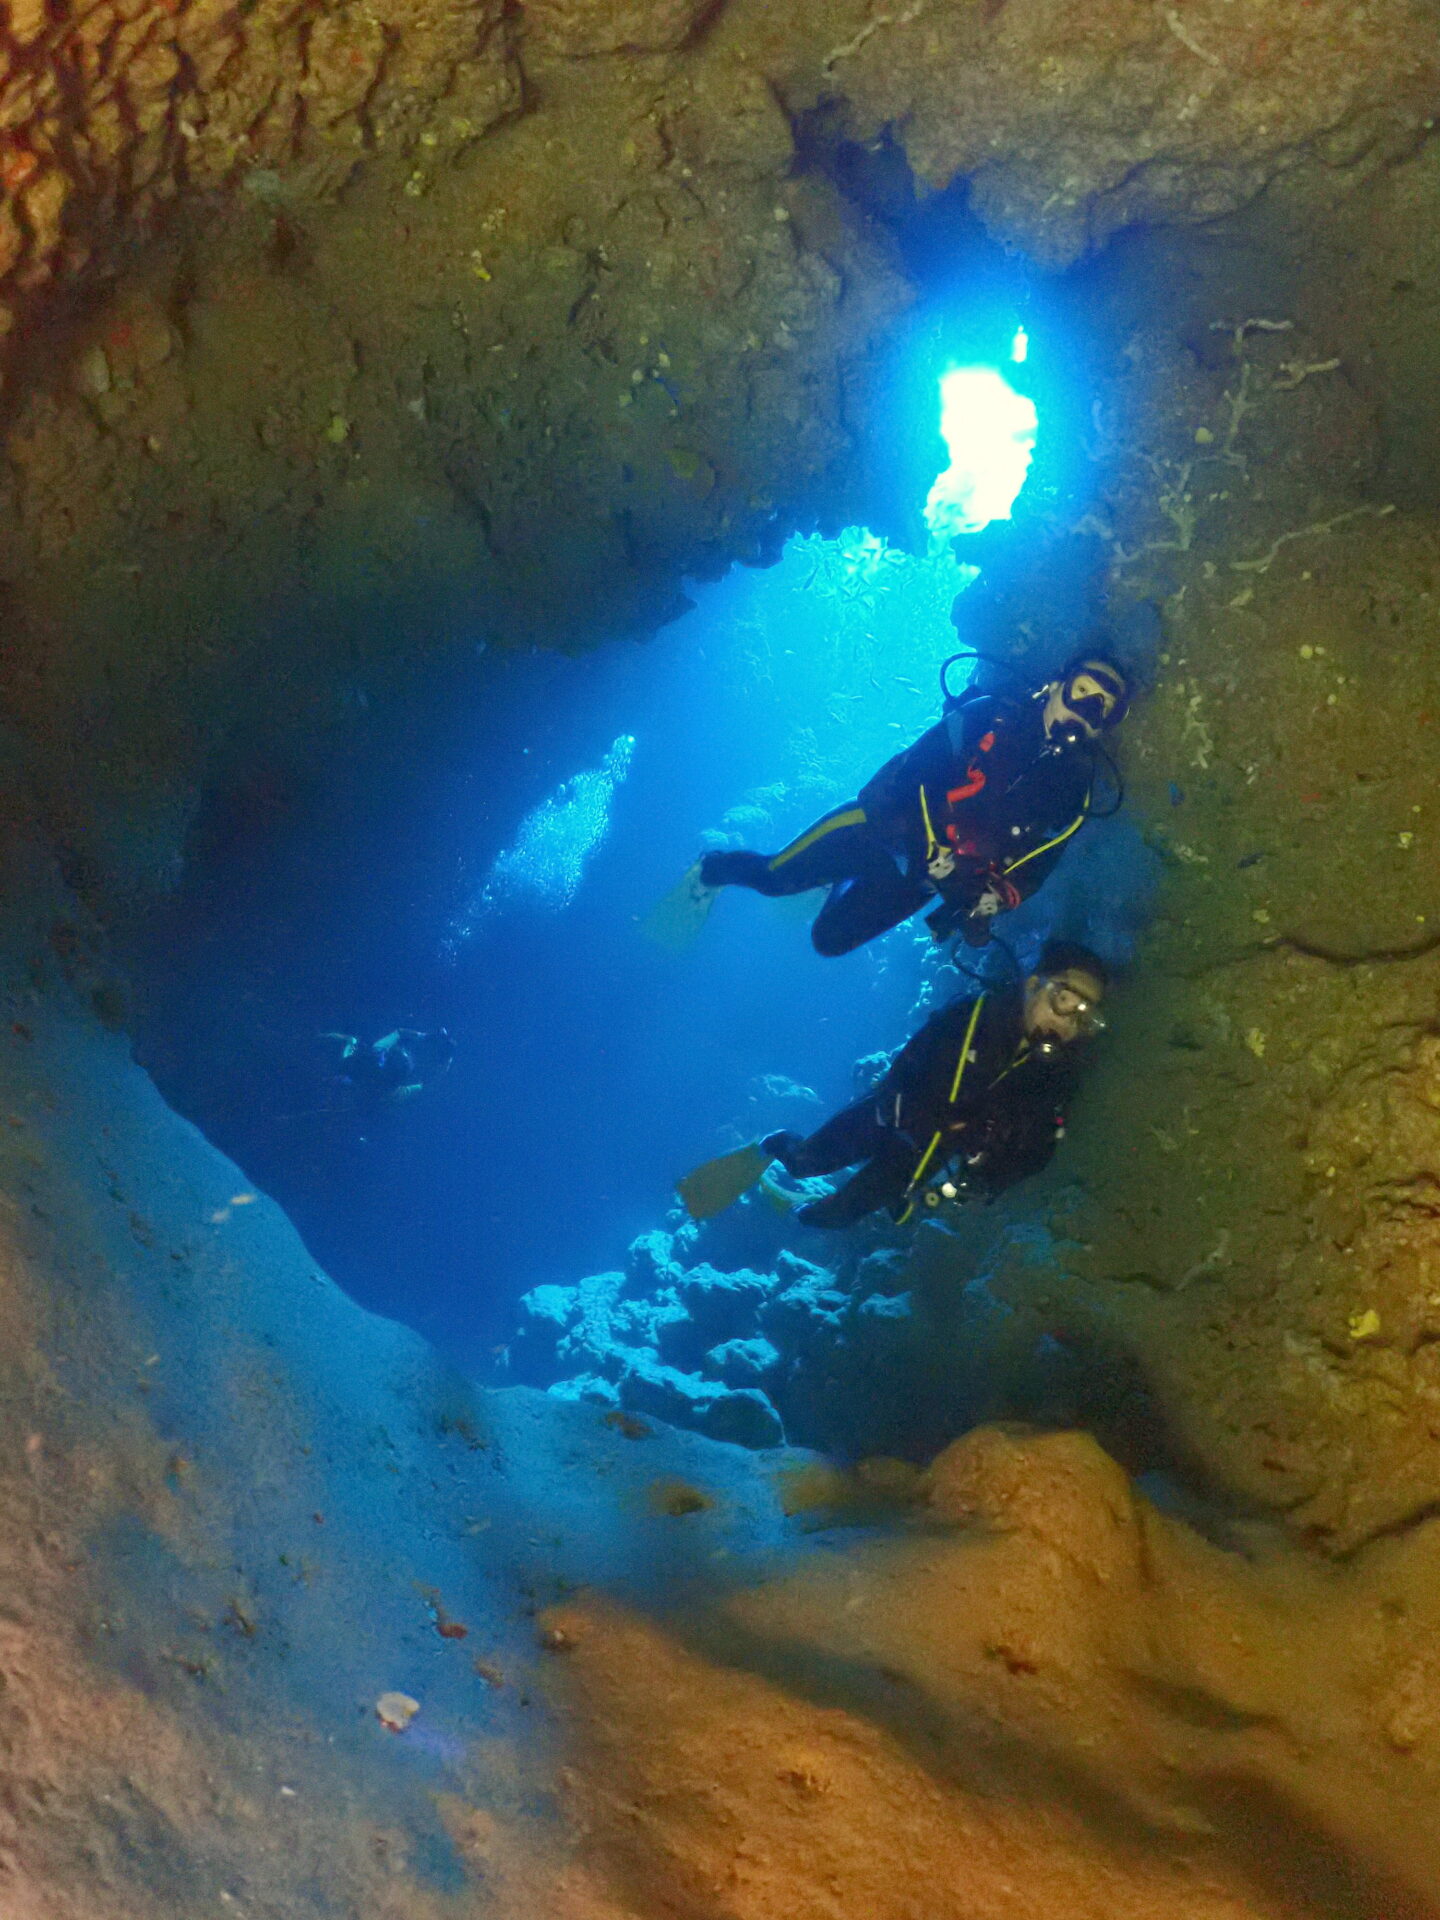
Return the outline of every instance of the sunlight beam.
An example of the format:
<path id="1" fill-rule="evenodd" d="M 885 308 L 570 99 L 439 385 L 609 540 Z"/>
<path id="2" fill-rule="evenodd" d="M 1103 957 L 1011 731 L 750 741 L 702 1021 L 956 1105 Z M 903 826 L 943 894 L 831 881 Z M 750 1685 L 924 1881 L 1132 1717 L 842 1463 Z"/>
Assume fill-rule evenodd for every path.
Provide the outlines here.
<path id="1" fill-rule="evenodd" d="M 1033 401 L 1014 390 L 997 369 L 981 365 L 950 369 L 941 379 L 941 433 L 950 454 L 950 466 L 935 479 L 924 508 L 925 522 L 937 541 L 980 531 L 995 520 L 1008 519 L 1030 468 L 1039 421 Z"/>

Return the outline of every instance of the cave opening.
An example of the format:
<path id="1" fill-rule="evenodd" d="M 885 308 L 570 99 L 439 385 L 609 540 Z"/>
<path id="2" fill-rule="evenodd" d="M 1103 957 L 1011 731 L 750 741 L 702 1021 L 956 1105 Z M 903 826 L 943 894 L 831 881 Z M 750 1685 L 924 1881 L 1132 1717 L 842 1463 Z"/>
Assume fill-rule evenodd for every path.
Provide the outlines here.
<path id="1" fill-rule="evenodd" d="M 575 656 L 477 647 L 447 681 L 418 700 L 351 684 L 343 749 L 305 763 L 277 751 L 211 795 L 195 824 L 181 884 L 137 932 L 138 1054 L 170 1100 L 282 1203 L 325 1266 L 364 1304 L 411 1324 L 472 1370 L 493 1376 L 504 1361 L 521 1293 L 616 1266 L 631 1240 L 663 1222 L 683 1168 L 747 1135 L 813 1116 L 849 1096 L 856 1060 L 895 1046 L 918 1007 L 961 981 L 907 928 L 836 965 L 817 959 L 794 912 L 735 897 L 688 954 L 668 953 L 645 936 L 649 910 L 702 846 L 780 841 L 933 721 L 941 660 L 970 638 L 960 597 L 980 576 L 966 543 L 992 568 L 1028 536 L 1009 521 L 1035 445 L 1036 406 L 1055 401 L 1056 435 L 1040 430 L 1032 487 L 1053 492 L 1065 462 L 1062 344 L 1032 308 L 1026 337 L 1013 273 L 999 264 L 967 302 L 953 290 L 909 327 L 889 366 L 898 409 L 896 460 L 916 476 L 910 549 L 860 528 L 794 537 L 775 566 L 693 586 L 694 610 L 644 650 L 622 642 Z M 366 1044 L 396 1029 L 453 1035 L 454 1064 L 403 1105 L 355 1110 L 335 1036 Z M 780 1236 L 748 1230 L 714 1235 L 714 1257 L 774 1257 Z M 1065 632 L 1078 634 L 1087 618 L 1078 593 Z"/>

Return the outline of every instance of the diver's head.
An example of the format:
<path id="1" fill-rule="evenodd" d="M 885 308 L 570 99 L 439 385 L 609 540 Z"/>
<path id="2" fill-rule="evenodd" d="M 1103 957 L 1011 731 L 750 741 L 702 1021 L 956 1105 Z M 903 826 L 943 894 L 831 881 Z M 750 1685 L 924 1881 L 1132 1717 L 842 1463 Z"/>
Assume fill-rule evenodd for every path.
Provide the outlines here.
<path id="1" fill-rule="evenodd" d="M 1094 739 L 1119 724 L 1129 710 L 1128 684 L 1123 670 L 1103 653 L 1092 650 L 1074 657 L 1046 688 L 1042 722 L 1047 740 L 1055 746 L 1075 746 Z"/>
<path id="2" fill-rule="evenodd" d="M 1024 983 L 1023 1023 L 1027 1038 L 1048 1050 L 1091 1036 L 1105 1025 L 1099 1011 L 1109 979 L 1103 964 L 1091 951 L 1073 942 L 1051 941 L 1042 952 L 1038 968 Z"/>

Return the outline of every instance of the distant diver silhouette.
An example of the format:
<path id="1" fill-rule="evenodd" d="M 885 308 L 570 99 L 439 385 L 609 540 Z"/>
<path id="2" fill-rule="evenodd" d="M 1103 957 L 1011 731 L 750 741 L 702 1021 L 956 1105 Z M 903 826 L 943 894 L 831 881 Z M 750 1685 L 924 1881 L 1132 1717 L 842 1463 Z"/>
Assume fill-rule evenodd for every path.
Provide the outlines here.
<path id="1" fill-rule="evenodd" d="M 444 1027 L 429 1031 L 399 1027 L 371 1042 L 363 1042 L 358 1036 L 336 1031 L 323 1032 L 317 1037 L 333 1053 L 325 1077 L 324 1096 L 318 1105 L 276 1117 L 281 1121 L 350 1116 L 365 1121 L 411 1101 L 445 1076 L 453 1063 L 457 1045 Z"/>

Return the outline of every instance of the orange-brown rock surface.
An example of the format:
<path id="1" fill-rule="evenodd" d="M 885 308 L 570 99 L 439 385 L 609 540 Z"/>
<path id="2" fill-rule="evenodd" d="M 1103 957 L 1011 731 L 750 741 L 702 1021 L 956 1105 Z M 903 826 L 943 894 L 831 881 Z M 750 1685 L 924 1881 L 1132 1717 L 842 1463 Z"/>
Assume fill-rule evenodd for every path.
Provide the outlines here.
<path id="1" fill-rule="evenodd" d="M 83 268 L 96 246 L 110 260 L 132 226 L 142 229 L 176 195 L 225 187 L 245 171 L 288 167 L 304 157 L 332 184 L 345 178 L 365 149 L 401 134 L 454 144 L 474 137 L 519 103 L 519 80 L 508 53 L 499 5 L 461 4 L 320 7 L 266 3 L 253 7 L 169 0 L 159 4 L 65 4 L 54 7 L 10 4 L 0 49 L 0 187 L 0 281 L 16 301 Z M 437 98 L 456 87 L 464 91 L 466 117 L 428 123 Z"/>
<path id="2" fill-rule="evenodd" d="M 11 643 L 0 693 L 43 750 L 45 784 L 68 789 L 69 826 L 118 810 L 154 854 L 126 863 L 111 832 L 98 861 L 157 878 L 219 740 L 265 713 L 271 687 L 313 728 L 357 664 L 383 673 L 471 638 L 575 646 L 618 632 L 651 632 L 679 607 L 682 579 L 765 558 L 797 523 L 914 525 L 882 444 L 889 415 L 874 378 L 913 289 L 888 229 L 831 177 L 827 155 L 902 154 L 922 192 L 957 183 L 996 234 L 1051 263 L 1075 258 L 1130 221 L 1210 219 L 1278 177 L 1356 186 L 1413 148 L 1439 96 L 1429 0 L 1204 5 L 810 6 L 783 17 L 751 3 L 406 7 L 35 9 L 12 16 L 7 104 L 11 307 L 27 316 L 24 372 L 10 403 L 0 545 Z M 95 728 L 126 738 L 94 809 L 81 796 Z M 50 302 L 90 259 L 87 306 Z M 136 260 L 127 236 L 156 231 L 165 239 Z"/>
<path id="3" fill-rule="evenodd" d="M 922 1478 L 878 1469 L 861 1477 L 859 1503 L 810 1463 L 607 1422 L 600 1411 L 519 1390 L 485 1395 L 446 1375 L 416 1337 L 358 1312 L 312 1265 L 286 1221 L 159 1100 L 100 1018 L 105 958 L 35 842 L 7 834 L 0 978 L 8 1019 L 0 1066 L 0 1553 L 0 1897 L 22 1920 L 188 1920 L 213 1910 L 288 1920 L 658 1920 L 1025 1919 L 1046 1914 L 1160 1920 L 1429 1920 L 1440 1911 L 1440 1585 L 1434 1517 L 1335 1561 L 1308 1553 L 1283 1531 L 1196 1509 L 1205 1531 L 1159 1512 L 1087 1435 L 982 1427 L 946 1450 Z"/>
<path id="4" fill-rule="evenodd" d="M 1361 9 L 1296 0 L 1191 0 L 1175 5 L 1129 0 L 1055 6 L 1044 0 L 987 0 L 951 7 L 911 4 L 864 8 L 848 37 L 827 51 L 821 69 L 857 136 L 871 139 L 894 127 L 918 175 L 936 187 L 963 176 L 982 218 L 1030 252 L 1055 263 L 1072 260 L 1131 222 L 1207 220 L 1244 204 L 1270 179 L 1307 159 L 1336 168 L 1378 164 L 1412 148 L 1433 114 L 1437 95 L 1435 14 L 1425 1 Z"/>
<path id="5" fill-rule="evenodd" d="M 586 1862 L 620 1888 L 636 1915 L 826 1920 L 862 1913 L 876 1920 L 1024 1920 L 1043 1915 L 1209 1920 L 1311 1915 L 1417 1920 L 1440 1911 L 1435 1821 L 1436 1527 L 1343 1571 L 1312 1567 L 1259 1536 L 1214 1546 L 1152 1510 L 1089 1440 L 980 1429 L 935 1462 L 917 1519 L 897 1537 L 855 1541 L 792 1578 L 735 1596 L 704 1619 L 655 1620 L 583 1597 L 546 1617 L 569 1649 L 551 1684 L 572 1715 L 568 1778 Z"/>

